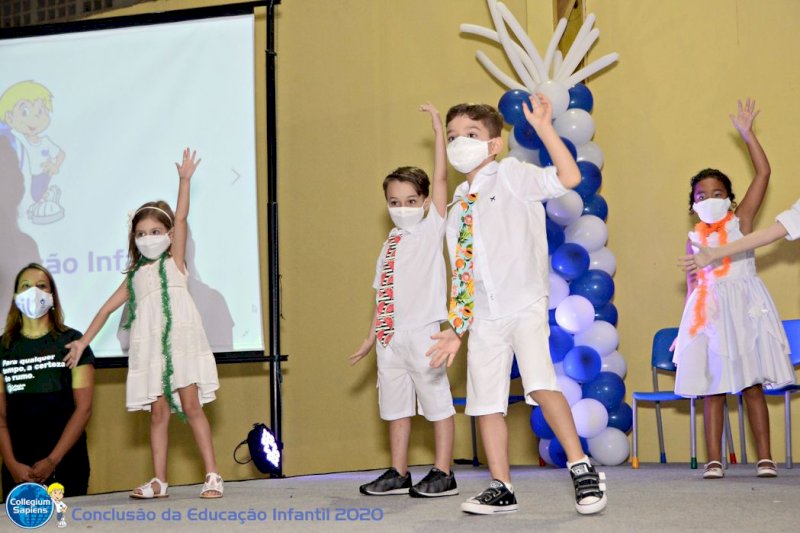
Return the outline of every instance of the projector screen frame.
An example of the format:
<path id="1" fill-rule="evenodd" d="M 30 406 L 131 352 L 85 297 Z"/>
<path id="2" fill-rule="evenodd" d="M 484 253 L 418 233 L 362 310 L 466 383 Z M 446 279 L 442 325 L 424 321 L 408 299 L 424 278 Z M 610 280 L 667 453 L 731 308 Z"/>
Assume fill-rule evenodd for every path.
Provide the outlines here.
<path id="1" fill-rule="evenodd" d="M 0 40 L 94 31 L 152 25 L 157 25 L 241 15 L 255 15 L 255 7 L 267 7 L 268 33 L 273 31 L 274 5 L 279 4 L 281 0 L 262 0 L 231 4 L 182 9 L 143 14 L 81 20 L 21 27 L 7 28 L 0 30 Z M 270 317 L 269 338 L 275 355 L 267 356 L 264 350 L 258 350 L 223 352 L 214 352 L 217 364 L 270 362 L 271 381 L 280 381 L 280 361 L 285 361 L 287 356 L 280 356 L 279 342 L 274 337 L 278 324 L 273 324 Z M 274 133 L 275 110 L 275 98 L 267 94 L 267 112 L 268 130 L 273 132 L 267 139 L 267 169 L 268 191 L 275 191 L 275 185 L 268 182 L 276 179 L 276 165 L 271 154 L 276 154 L 277 147 Z M 272 275 L 273 270 L 277 273 L 277 254 L 275 257 L 275 267 L 271 263 L 268 289 L 270 316 L 279 309 L 279 288 L 277 284 L 279 274 Z M 95 358 L 95 367 L 99 369 L 108 368 L 127 368 L 129 358 L 110 356 Z M 277 227 L 268 230 L 269 248 L 275 247 L 277 253 Z M 267 66 L 267 87 L 275 88 L 274 80 L 268 79 L 276 73 Z M 268 65 L 275 53 L 265 47 Z M 267 40 L 271 42 L 272 36 L 268 35 Z M 275 277 L 276 284 L 272 285 Z"/>

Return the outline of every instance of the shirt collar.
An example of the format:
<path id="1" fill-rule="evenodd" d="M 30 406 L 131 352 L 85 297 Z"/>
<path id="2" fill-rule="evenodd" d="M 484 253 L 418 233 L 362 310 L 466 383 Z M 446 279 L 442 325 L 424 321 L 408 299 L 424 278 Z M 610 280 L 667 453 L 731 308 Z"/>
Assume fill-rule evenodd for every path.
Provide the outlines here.
<path id="1" fill-rule="evenodd" d="M 480 189 L 485 186 L 486 182 L 497 174 L 497 170 L 499 165 L 497 161 L 492 161 L 481 169 L 474 177 L 471 184 L 466 181 L 461 184 L 456 188 L 451 205 L 458 201 L 466 199 L 467 194 L 474 193 L 472 194 L 479 193 Z"/>

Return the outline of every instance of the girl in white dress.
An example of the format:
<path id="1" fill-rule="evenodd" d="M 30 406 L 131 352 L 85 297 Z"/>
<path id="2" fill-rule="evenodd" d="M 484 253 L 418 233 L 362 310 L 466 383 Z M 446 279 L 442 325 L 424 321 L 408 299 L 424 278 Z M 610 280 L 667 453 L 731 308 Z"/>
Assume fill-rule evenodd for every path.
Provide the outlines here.
<path id="1" fill-rule="evenodd" d="M 756 272 L 753 254 L 747 251 L 716 262 L 706 268 L 687 274 L 688 292 L 673 359 L 677 366 L 675 393 L 689 397 L 704 396 L 704 420 L 708 459 L 703 478 L 723 478 L 721 459 L 721 439 L 723 427 L 723 410 L 726 394 L 742 393 L 746 402 L 750 426 L 755 438 L 758 456 L 757 473 L 760 477 L 774 477 L 777 473 L 770 451 L 769 417 L 762 387 L 780 387 L 794 382 L 794 373 L 788 358 L 788 342 L 772 299 Z M 756 115 L 755 102 L 748 99 L 744 108 L 739 101 L 738 114 L 730 118 L 747 146 L 755 171 L 755 175 L 742 202 L 737 207 L 729 178 L 716 169 L 705 169 L 691 179 L 690 207 L 702 219 L 689 234 L 686 251 L 692 252 L 692 242 L 714 247 L 738 240 L 752 231 L 753 220 L 762 202 L 771 171 L 766 155 L 752 131 L 752 122 Z"/>
<path id="2" fill-rule="evenodd" d="M 200 316 L 188 290 L 185 257 L 189 204 L 190 180 L 200 160 L 186 148 L 181 165 L 176 163 L 180 182 L 175 214 L 164 201 L 147 202 L 135 212 L 129 224 L 129 261 L 125 280 L 100 309 L 82 338 L 67 345 L 70 349 L 68 365 L 74 365 L 85 347 L 92 341 L 112 313 L 122 305 L 127 303 L 127 320 L 123 327 L 130 330 L 129 367 L 126 392 L 128 411 L 146 410 L 151 412 L 151 448 L 155 477 L 131 492 L 130 497 L 146 499 L 167 497 L 167 480 L 168 424 L 172 410 L 189 423 L 201 454 L 207 474 L 201 494 L 202 498 L 220 498 L 223 493 L 223 482 L 218 473 L 209 424 L 201 405 L 212 401 L 219 386 L 215 362 L 205 334 Z"/>

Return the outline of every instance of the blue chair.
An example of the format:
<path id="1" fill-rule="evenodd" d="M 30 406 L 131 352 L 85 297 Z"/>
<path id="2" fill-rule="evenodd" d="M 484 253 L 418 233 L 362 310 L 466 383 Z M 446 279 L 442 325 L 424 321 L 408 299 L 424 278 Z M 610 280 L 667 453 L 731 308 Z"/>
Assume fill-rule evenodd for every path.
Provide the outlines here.
<path id="1" fill-rule="evenodd" d="M 674 374 L 677 370 L 672 360 L 673 353 L 669 350 L 678 333 L 678 328 L 663 328 L 656 333 L 653 340 L 651 362 L 652 370 L 653 392 L 634 392 L 632 396 L 633 425 L 632 430 L 632 456 L 631 463 L 633 468 L 639 469 L 638 448 L 638 414 L 637 409 L 639 401 L 655 402 L 660 455 L 660 463 L 666 463 L 666 457 L 661 416 L 661 402 L 666 402 L 689 399 L 690 405 L 690 437 L 691 455 L 690 468 L 697 469 L 695 405 L 697 398 L 687 398 L 678 395 L 671 391 L 659 391 L 658 376 L 659 372 Z"/>
<path id="2" fill-rule="evenodd" d="M 789 469 L 793 468 L 792 453 L 792 433 L 791 410 L 791 399 L 792 395 L 800 391 L 800 385 L 794 384 L 778 389 L 764 389 L 765 395 L 774 396 L 784 396 L 785 426 L 786 468 Z M 783 320 L 783 324 L 790 346 L 790 361 L 795 368 L 800 365 L 800 319 Z"/>

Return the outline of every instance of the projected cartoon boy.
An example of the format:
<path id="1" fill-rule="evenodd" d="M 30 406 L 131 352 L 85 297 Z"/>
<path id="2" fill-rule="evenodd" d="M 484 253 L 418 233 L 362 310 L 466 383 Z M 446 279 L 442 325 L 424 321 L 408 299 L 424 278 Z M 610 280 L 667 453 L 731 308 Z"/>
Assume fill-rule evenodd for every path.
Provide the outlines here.
<path id="1" fill-rule="evenodd" d="M 59 203 L 60 189 L 50 185 L 51 178 L 57 174 L 65 158 L 65 153 L 46 136 L 41 135 L 50 124 L 50 114 L 52 110 L 52 94 L 45 86 L 33 81 L 23 81 L 10 86 L 0 97 L 0 120 L 10 128 L 21 146 L 20 161 L 27 161 L 28 173 L 30 177 L 30 193 L 34 203 L 27 210 L 28 217 L 36 224 L 47 224 L 55 222 L 64 217 L 64 211 Z"/>
<path id="2" fill-rule="evenodd" d="M 66 527 L 66 522 L 64 516 L 68 506 L 63 502 L 64 490 L 64 486 L 57 482 L 55 482 L 48 486 L 47 490 L 54 504 L 56 513 L 58 527 L 62 528 Z"/>

